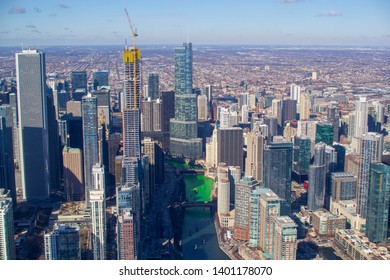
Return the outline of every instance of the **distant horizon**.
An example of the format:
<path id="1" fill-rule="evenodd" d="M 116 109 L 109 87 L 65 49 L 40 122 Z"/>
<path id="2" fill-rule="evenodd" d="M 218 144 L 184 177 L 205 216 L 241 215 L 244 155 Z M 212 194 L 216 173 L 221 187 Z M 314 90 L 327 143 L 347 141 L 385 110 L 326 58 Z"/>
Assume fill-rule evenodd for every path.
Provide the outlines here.
<path id="1" fill-rule="evenodd" d="M 192 44 L 193 48 L 200 47 L 250 47 L 273 48 L 279 48 L 283 47 L 292 48 L 379 48 L 390 49 L 390 45 L 343 45 L 309 44 L 243 44 L 239 44 L 229 43 L 223 44 L 201 43 L 195 43 L 190 41 Z M 0 46 L 0 49 L 13 48 L 17 48 L 21 49 L 23 45 L 23 49 L 35 49 L 51 47 L 125 47 L 125 44 L 107 44 L 109 43 L 101 44 L 67 44 L 69 45 L 61 44 L 54 44 L 30 45 L 26 45 L 22 43 L 19 45 L 14 45 Z M 185 41 L 181 43 L 151 43 L 137 44 L 137 48 L 148 47 L 174 47 L 181 46 Z M 132 45 L 128 43 L 128 47 L 132 47 Z"/>

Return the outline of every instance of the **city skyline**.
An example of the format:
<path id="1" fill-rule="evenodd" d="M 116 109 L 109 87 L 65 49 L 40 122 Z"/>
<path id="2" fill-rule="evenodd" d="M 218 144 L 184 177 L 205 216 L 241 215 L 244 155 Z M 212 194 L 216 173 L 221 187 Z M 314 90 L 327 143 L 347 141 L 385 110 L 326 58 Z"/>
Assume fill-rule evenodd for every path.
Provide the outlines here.
<path id="1" fill-rule="evenodd" d="M 94 1 L 92 6 L 84 2 L 51 3 L 19 1 L 8 3 L 7 17 L 40 18 L 45 28 L 54 30 L 55 36 L 40 28 L 37 23 L 14 22 L 13 26 L 23 25 L 29 31 L 22 38 L 36 40 L 40 44 L 66 41 L 67 45 L 29 49 L 25 41 L 21 51 L 14 47 L 1 46 L 0 90 L 0 259 L 167 260 L 305 260 L 312 259 L 337 260 L 390 260 L 390 182 L 390 43 L 383 47 L 357 46 L 304 46 L 306 42 L 317 44 L 350 43 L 366 40 L 374 44 L 387 36 L 387 15 L 381 16 L 388 4 L 378 0 L 370 4 L 358 1 L 284 0 L 269 0 L 258 3 L 223 1 L 191 3 L 169 0 L 162 5 L 156 1 L 133 3 L 117 1 L 101 13 L 107 3 L 101 0 Z M 126 44 L 96 45 L 117 39 L 108 35 L 113 27 Z M 61 31 L 64 23 L 78 27 L 73 39 Z M 202 45 L 202 40 L 214 40 L 218 45 Z M 283 42 L 283 46 L 270 45 L 266 42 Z M 52 23 L 44 19 L 44 15 L 54 19 Z M 262 45 L 249 45 L 252 39 Z M 149 40 L 160 45 L 147 45 Z M 174 45 L 171 49 L 161 41 Z M 130 5 L 123 12 L 122 4 Z"/>
<path id="2" fill-rule="evenodd" d="M 132 6 L 129 10 L 131 18 L 139 33 L 139 44 L 178 44 L 189 36 L 192 42 L 199 44 L 297 45 L 378 46 L 390 46 L 390 31 L 385 27 L 390 25 L 390 18 L 386 12 L 390 7 L 390 2 L 381 0 L 373 1 L 333 1 L 297 0 L 273 0 L 257 2 L 241 0 L 238 12 L 234 1 L 219 1 L 205 2 L 193 1 L 184 3 L 176 0 L 161 3 L 157 1 L 147 1 L 132 5 L 123 1 L 112 2 L 108 7 L 102 0 L 92 2 L 84 1 L 70 1 L 47 4 L 43 1 L 6 1 L 0 5 L 2 46 L 15 46 L 23 44 L 27 46 L 56 45 L 120 45 L 125 43 L 126 38 L 130 43 L 130 30 L 123 10 L 127 6 Z"/>

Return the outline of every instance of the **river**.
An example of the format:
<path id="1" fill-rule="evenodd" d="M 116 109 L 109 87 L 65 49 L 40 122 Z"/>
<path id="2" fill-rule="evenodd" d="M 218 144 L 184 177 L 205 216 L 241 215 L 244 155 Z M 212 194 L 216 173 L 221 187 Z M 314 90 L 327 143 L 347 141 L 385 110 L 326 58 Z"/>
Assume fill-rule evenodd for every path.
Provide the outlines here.
<path id="1" fill-rule="evenodd" d="M 212 215 L 209 208 L 187 208 L 184 213 L 184 218 L 182 238 L 182 244 L 183 260 L 228 260 L 228 257 L 219 247 Z M 195 245 L 198 246 L 196 250 L 194 249 Z"/>

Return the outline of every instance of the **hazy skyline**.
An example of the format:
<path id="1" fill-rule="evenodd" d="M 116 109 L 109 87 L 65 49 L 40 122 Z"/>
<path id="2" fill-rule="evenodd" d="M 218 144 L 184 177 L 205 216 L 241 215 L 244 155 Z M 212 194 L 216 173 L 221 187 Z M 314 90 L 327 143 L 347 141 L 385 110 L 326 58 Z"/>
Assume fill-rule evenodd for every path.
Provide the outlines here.
<path id="1" fill-rule="evenodd" d="M 390 46 L 390 1 L 382 0 L 365 1 L 361 0 L 275 0 L 253 1 L 243 0 L 239 1 L 225 0 L 208 1 L 204 0 L 192 1 L 173 0 L 159 1 L 155 0 L 137 1 L 116 0 L 112 1 L 97 0 L 93 1 L 81 1 L 69 0 L 65 1 L 25 0 L 3 0 L 0 4 L 0 41 L 2 46 L 33 45 L 72 45 L 85 44 L 90 45 L 109 44 L 122 45 L 130 35 L 130 29 L 124 11 L 126 7 L 139 33 L 138 44 L 177 44 L 186 40 L 188 30 L 190 40 L 196 44 L 251 44 L 324 45 Z"/>

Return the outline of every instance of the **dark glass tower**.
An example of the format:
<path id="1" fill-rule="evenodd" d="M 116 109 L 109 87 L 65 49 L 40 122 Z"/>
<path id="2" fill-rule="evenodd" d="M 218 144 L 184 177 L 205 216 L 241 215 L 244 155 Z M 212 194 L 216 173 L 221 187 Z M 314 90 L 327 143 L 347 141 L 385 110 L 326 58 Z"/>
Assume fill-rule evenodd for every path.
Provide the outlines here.
<path id="1" fill-rule="evenodd" d="M 72 77 L 72 91 L 74 91 L 77 89 L 84 89 L 86 92 L 87 88 L 87 75 L 86 71 L 73 71 L 71 75 Z"/>
<path id="2" fill-rule="evenodd" d="M 82 115 L 83 137 L 83 149 L 84 171 L 85 196 L 86 198 L 87 206 L 89 206 L 89 190 L 93 188 L 92 173 L 92 168 L 94 164 L 98 163 L 99 159 L 98 144 L 98 132 L 97 99 L 90 94 L 82 98 Z"/>
<path id="3" fill-rule="evenodd" d="M 333 145 L 333 136 L 334 130 L 332 124 L 328 123 L 317 123 L 316 128 L 316 136 L 315 141 L 316 143 L 323 142 L 328 145 L 331 146 Z"/>
<path id="4" fill-rule="evenodd" d="M 382 242 L 387 239 L 388 217 L 389 204 L 390 186 L 390 166 L 380 163 L 371 163 L 370 168 L 369 184 L 367 208 L 366 225 L 366 232 L 367 236 L 371 242 Z"/>
<path id="5" fill-rule="evenodd" d="M 152 98 L 150 99 L 152 100 L 157 100 L 155 99 L 159 98 L 159 75 L 156 73 L 149 73 L 148 80 L 148 97 Z"/>
<path id="6" fill-rule="evenodd" d="M 2 105 L 0 108 L 0 187 L 5 188 L 10 191 L 12 198 L 14 203 L 16 203 L 15 175 L 14 174 L 14 157 L 13 134 L 13 111 L 11 106 L 7 105 Z"/>
<path id="7" fill-rule="evenodd" d="M 175 50 L 175 118 L 170 120 L 170 151 L 172 155 L 185 157 L 186 158 L 198 158 L 202 156 L 202 139 L 197 138 L 197 95 L 193 94 L 192 85 L 192 43 L 184 43 L 182 47 L 177 47 Z"/>
<path id="8" fill-rule="evenodd" d="M 94 72 L 93 75 L 94 90 L 96 90 L 100 87 L 104 86 L 108 86 L 109 84 L 109 79 L 108 81 L 109 76 L 109 72 L 107 71 L 102 71 L 98 72 Z"/>
<path id="9" fill-rule="evenodd" d="M 264 184 L 266 188 L 269 188 L 277 194 L 281 198 L 285 200 L 281 205 L 282 213 L 286 214 L 291 211 L 291 189 L 292 157 L 293 157 L 292 153 L 293 147 L 291 142 L 274 142 L 265 147 L 264 154 Z"/>

